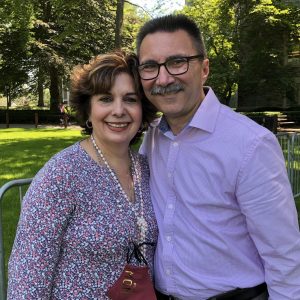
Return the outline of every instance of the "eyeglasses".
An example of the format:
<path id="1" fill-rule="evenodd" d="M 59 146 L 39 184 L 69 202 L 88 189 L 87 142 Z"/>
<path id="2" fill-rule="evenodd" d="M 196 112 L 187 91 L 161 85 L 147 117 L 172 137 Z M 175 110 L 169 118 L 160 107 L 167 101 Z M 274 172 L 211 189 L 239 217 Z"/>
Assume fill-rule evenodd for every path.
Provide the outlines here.
<path id="1" fill-rule="evenodd" d="M 145 63 L 138 66 L 138 69 L 141 79 L 146 80 L 151 80 L 157 78 L 159 74 L 161 65 L 162 66 L 164 66 L 169 74 L 172 75 L 181 75 L 187 72 L 189 68 L 189 62 L 190 60 L 199 59 L 203 60 L 204 58 L 204 54 L 201 54 L 197 55 L 184 57 L 178 56 L 180 57 L 174 57 L 167 59 L 164 63 L 150 62 Z"/>

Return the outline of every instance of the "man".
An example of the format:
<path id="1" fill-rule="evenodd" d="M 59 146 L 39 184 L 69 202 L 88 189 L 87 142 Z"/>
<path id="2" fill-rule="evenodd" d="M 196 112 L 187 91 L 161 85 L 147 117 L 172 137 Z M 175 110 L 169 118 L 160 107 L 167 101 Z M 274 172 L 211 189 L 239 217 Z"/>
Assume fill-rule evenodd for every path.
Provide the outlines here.
<path id="1" fill-rule="evenodd" d="M 210 299 L 253 300 L 270 299 L 275 300 L 300 299 L 300 235 L 296 209 L 289 182 L 281 149 L 275 136 L 269 131 L 246 117 L 234 112 L 219 102 L 212 89 L 204 86 L 209 73 L 209 64 L 200 32 L 195 23 L 183 15 L 174 16 L 170 15 L 148 21 L 141 29 L 137 38 L 137 49 L 140 62 L 139 71 L 145 94 L 163 115 L 146 135 L 141 149 L 148 157 L 150 167 L 152 196 L 160 233 L 155 258 L 155 281 L 159 299 L 184 299 L 195 300 Z"/>

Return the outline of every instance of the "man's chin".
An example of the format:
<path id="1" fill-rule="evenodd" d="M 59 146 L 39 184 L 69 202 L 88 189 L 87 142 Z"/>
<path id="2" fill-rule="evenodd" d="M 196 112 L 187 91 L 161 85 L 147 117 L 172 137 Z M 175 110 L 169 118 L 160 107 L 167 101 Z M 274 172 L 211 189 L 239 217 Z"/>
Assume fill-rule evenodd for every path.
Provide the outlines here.
<path id="1" fill-rule="evenodd" d="M 170 102 L 174 103 L 175 102 L 177 97 L 177 93 L 168 93 L 170 94 L 166 94 L 159 96 L 158 95 L 158 99 L 160 99 L 162 101 L 166 102 Z"/>

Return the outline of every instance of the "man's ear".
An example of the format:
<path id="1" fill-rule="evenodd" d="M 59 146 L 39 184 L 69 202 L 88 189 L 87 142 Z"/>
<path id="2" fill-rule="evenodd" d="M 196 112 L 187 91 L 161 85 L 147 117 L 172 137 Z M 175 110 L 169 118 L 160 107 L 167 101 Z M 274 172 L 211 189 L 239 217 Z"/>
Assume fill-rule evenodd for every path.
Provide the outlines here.
<path id="1" fill-rule="evenodd" d="M 208 77 L 209 73 L 209 59 L 204 59 L 202 62 L 202 84 L 204 85 Z"/>

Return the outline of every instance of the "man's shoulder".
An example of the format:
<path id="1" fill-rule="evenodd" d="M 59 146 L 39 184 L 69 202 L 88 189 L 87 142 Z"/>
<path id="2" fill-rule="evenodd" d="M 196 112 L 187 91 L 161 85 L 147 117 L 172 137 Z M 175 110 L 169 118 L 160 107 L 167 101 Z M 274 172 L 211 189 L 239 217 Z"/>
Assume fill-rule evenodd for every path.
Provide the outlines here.
<path id="1" fill-rule="evenodd" d="M 263 135 L 267 135 L 271 133 L 268 129 L 260 125 L 259 124 L 248 117 L 247 116 L 235 111 L 228 107 L 224 105 L 221 105 L 220 116 L 220 123 L 219 121 L 220 126 L 225 127 L 230 127 L 227 129 L 229 129 L 246 134 L 257 136 Z"/>

